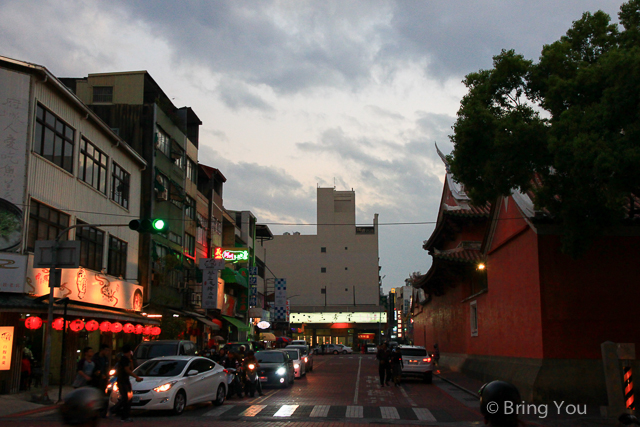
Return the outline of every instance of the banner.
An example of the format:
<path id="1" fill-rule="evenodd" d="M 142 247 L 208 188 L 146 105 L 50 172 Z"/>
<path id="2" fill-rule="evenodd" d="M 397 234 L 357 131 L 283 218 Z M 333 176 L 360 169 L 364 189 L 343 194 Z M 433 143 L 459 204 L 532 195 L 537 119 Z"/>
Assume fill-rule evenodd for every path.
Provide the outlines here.
<path id="1" fill-rule="evenodd" d="M 286 279 L 275 279 L 274 312 L 274 320 L 279 321 L 286 321 L 287 317 L 287 306 Z"/>
<path id="2" fill-rule="evenodd" d="M 218 270 L 209 269 L 205 269 L 203 272 L 202 297 L 202 309 L 214 309 L 218 308 L 218 286 L 220 286 L 220 281 L 223 280 L 218 278 Z"/>
<path id="3" fill-rule="evenodd" d="M 0 292 L 6 292 L 23 293 L 26 275 L 27 260 L 29 256 L 4 252 L 3 252 L 0 255 Z"/>
<path id="4" fill-rule="evenodd" d="M 6 370 L 10 370 L 11 366 L 11 360 L 13 343 L 14 335 L 14 326 L 2 326 L 0 329 L 0 371 Z"/>

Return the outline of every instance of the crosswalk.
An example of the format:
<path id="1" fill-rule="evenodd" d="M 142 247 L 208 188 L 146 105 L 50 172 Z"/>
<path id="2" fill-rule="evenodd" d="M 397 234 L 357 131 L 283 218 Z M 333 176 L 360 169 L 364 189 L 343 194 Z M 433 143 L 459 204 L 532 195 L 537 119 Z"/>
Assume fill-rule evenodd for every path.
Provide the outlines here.
<path id="1" fill-rule="evenodd" d="M 437 417 L 428 408 L 382 407 L 348 406 L 319 405 L 236 405 L 228 404 L 209 411 L 202 415 L 207 416 L 225 418 L 250 417 L 276 417 L 281 419 L 290 418 L 328 418 L 367 419 L 408 420 L 429 421 L 433 422 L 445 420 Z M 444 418 L 449 418 L 448 414 L 444 414 Z"/>

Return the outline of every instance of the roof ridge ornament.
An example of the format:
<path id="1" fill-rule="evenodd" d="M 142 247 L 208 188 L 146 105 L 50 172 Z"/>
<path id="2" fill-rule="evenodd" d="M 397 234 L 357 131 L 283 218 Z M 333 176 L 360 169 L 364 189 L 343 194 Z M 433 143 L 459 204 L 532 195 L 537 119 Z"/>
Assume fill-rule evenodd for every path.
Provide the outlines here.
<path id="1" fill-rule="evenodd" d="M 436 146 L 437 153 L 445 165 L 447 174 L 448 173 L 451 173 L 449 163 L 445 156 L 442 152 L 437 145 L 437 143 L 435 143 L 435 148 Z"/>

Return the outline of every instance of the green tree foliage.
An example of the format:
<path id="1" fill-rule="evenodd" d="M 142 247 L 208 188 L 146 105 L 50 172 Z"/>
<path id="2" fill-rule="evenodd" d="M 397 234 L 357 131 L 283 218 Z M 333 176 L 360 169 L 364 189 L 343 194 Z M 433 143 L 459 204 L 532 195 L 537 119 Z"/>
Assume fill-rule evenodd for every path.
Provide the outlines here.
<path id="1" fill-rule="evenodd" d="M 537 64 L 512 51 L 503 51 L 494 58 L 492 69 L 469 74 L 464 81 L 469 91 L 462 100 L 451 138 L 455 149 L 449 158 L 453 175 L 462 183 L 475 203 L 482 204 L 510 194 L 512 190 L 533 191 L 537 209 L 547 210 L 563 229 L 563 251 L 577 257 L 588 248 L 593 239 L 610 227 L 624 222 L 630 194 L 640 195 L 640 0 L 632 0 L 622 5 L 619 15 L 622 28 L 610 22 L 610 17 L 602 12 L 584 13 L 558 41 L 544 46 Z"/>

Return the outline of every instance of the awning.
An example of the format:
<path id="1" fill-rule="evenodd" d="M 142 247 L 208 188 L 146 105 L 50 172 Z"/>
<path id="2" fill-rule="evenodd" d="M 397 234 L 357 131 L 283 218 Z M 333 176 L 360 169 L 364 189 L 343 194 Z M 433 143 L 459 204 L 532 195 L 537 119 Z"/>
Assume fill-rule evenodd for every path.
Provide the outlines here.
<path id="1" fill-rule="evenodd" d="M 267 341 L 276 341 L 276 338 L 274 334 L 270 333 L 261 333 L 260 336 L 262 340 Z"/>
<path id="2" fill-rule="evenodd" d="M 239 331 L 250 331 L 250 327 L 239 320 L 232 317 L 226 316 L 222 316 L 225 320 L 235 326 L 238 330 Z"/>
<path id="3" fill-rule="evenodd" d="M 210 327 L 214 330 L 216 330 L 216 331 L 221 329 L 220 326 L 214 323 L 208 319 L 204 318 L 197 318 L 198 321 Z"/>
<path id="4" fill-rule="evenodd" d="M 247 279 L 239 272 L 231 269 L 227 267 L 223 271 L 222 269 L 221 278 L 227 283 L 235 283 L 240 285 L 244 287 L 248 287 Z"/>
<path id="5" fill-rule="evenodd" d="M 194 319 L 210 327 L 214 330 L 217 331 L 221 329 L 219 325 L 218 325 L 213 322 L 203 314 L 195 312 L 184 310 L 170 309 L 170 311 L 174 312 L 181 315 Z"/>

